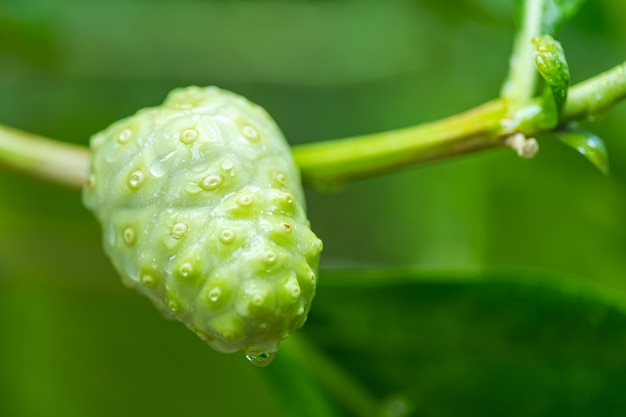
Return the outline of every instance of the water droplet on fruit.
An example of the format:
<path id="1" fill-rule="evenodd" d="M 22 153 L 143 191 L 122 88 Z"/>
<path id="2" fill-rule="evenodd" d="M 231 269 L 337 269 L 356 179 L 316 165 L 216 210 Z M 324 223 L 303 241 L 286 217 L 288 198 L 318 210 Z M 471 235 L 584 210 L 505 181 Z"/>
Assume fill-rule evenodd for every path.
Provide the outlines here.
<path id="1" fill-rule="evenodd" d="M 230 171 L 234 166 L 233 160 L 227 159 L 221 163 L 221 168 L 226 171 Z"/>
<path id="2" fill-rule="evenodd" d="M 261 352 L 263 353 L 251 354 L 246 354 L 246 359 L 252 364 L 260 367 L 264 367 L 270 364 L 274 359 L 276 355 L 276 352 Z"/>
<path id="3" fill-rule="evenodd" d="M 144 175 L 143 171 L 139 170 L 135 170 L 129 175 L 128 180 L 128 185 L 132 190 L 136 190 L 140 188 L 144 180 Z"/>

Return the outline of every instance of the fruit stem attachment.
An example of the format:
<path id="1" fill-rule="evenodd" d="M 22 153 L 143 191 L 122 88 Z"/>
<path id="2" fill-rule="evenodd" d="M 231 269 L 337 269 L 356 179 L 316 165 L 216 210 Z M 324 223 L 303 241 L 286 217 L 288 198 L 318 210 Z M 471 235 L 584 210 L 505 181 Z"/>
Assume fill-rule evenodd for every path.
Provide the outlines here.
<path id="1" fill-rule="evenodd" d="M 13 128 L 0 125 L 0 165 L 15 171 L 73 188 L 81 188 L 87 180 L 90 157 L 89 149 L 83 146 L 75 145 L 46 138 Z"/>

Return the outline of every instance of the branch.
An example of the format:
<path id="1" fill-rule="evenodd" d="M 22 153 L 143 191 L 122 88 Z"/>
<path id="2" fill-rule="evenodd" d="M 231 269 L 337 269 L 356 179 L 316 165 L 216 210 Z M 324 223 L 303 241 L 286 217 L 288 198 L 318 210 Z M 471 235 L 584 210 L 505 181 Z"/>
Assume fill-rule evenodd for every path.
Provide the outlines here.
<path id="1" fill-rule="evenodd" d="M 0 165 L 24 174 L 58 184 L 80 189 L 87 180 L 90 157 L 89 149 L 83 146 L 75 145 L 50 139 L 16 129 L 0 125 Z"/>
<path id="2" fill-rule="evenodd" d="M 301 170 L 304 184 L 324 189 L 333 189 L 351 180 L 398 170 L 408 166 L 419 166 L 432 161 L 447 159 L 469 153 L 491 148 L 504 147 L 509 137 L 520 132 L 528 136 L 546 132 L 542 118 L 544 111 L 543 97 L 530 100 L 519 108 L 517 102 L 511 115 L 507 99 L 501 98 L 452 117 L 407 128 L 379 133 L 302 145 L 293 147 L 293 154 Z M 626 62 L 607 71 L 571 87 L 565 105 L 561 122 L 587 118 L 606 111 L 618 102 L 626 98 Z"/>
<path id="3" fill-rule="evenodd" d="M 545 0 L 525 0 L 524 5 L 521 26 L 515 39 L 509 65 L 509 73 L 507 78 L 503 85 L 501 96 L 512 103 L 523 103 L 532 97 L 536 86 L 537 72 L 535 68 L 533 57 L 534 49 L 530 41 L 541 34 L 541 25 Z"/>
<path id="4" fill-rule="evenodd" d="M 352 180 L 400 170 L 410 166 L 419 166 L 432 161 L 443 160 L 486 149 L 507 146 L 507 138 L 520 132 L 528 136 L 544 132 L 540 118 L 544 111 L 542 98 L 534 98 L 519 108 L 516 104 L 513 114 L 506 99 L 499 98 L 460 114 L 437 121 L 385 132 L 296 146 L 292 148 L 294 157 L 301 170 L 304 183 L 323 189 L 334 188 Z M 51 182 L 80 189 L 87 180 L 90 155 L 88 148 L 54 140 L 0 125 L 0 165 Z M 564 109 L 561 122 L 576 120 L 595 116 L 610 109 L 613 105 L 626 98 L 626 62 L 616 67 L 571 87 Z"/>

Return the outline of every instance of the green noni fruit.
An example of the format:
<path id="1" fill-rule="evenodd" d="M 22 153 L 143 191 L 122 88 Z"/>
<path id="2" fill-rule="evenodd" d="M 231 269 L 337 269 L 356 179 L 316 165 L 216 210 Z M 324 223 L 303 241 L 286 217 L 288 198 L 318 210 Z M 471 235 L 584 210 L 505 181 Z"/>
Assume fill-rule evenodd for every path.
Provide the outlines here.
<path id="1" fill-rule="evenodd" d="M 165 315 L 182 322 L 218 352 L 244 351 L 248 358 L 260 365 L 269 363 L 280 342 L 305 322 L 315 292 L 318 260 L 323 245 L 311 230 L 305 212 L 305 203 L 298 170 L 285 139 L 276 124 L 262 108 L 235 94 L 215 87 L 189 87 L 172 91 L 161 106 L 139 110 L 135 115 L 117 122 L 91 138 L 92 157 L 89 180 L 83 191 L 84 204 L 95 213 L 102 225 L 104 248 L 125 284 L 148 296 Z"/>

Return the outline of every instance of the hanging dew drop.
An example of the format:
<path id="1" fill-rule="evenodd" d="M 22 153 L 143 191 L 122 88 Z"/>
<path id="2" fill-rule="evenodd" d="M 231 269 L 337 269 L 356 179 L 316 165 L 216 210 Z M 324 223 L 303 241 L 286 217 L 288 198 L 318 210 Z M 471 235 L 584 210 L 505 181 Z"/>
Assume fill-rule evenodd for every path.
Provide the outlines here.
<path id="1" fill-rule="evenodd" d="M 264 367 L 270 364 L 274 359 L 276 355 L 276 352 L 262 352 L 264 353 L 252 354 L 246 354 L 246 359 L 252 364 L 259 367 Z"/>

